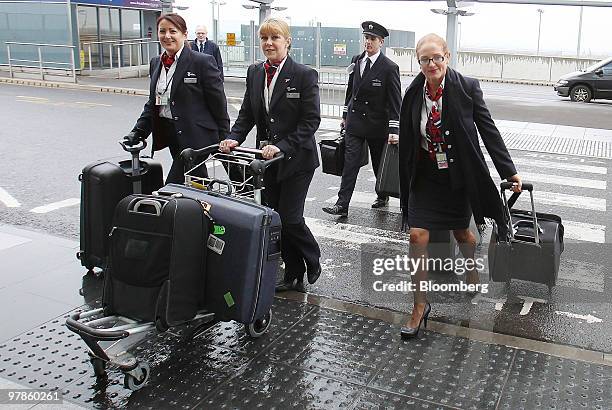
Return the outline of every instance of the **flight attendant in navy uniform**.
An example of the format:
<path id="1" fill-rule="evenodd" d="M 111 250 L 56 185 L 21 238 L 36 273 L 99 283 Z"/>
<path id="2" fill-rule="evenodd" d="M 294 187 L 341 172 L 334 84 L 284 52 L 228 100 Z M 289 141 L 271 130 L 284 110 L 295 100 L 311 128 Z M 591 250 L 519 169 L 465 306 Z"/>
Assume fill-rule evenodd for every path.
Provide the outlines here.
<path id="1" fill-rule="evenodd" d="M 368 144 L 374 172 L 378 178 L 380 160 L 385 144 L 397 144 L 399 140 L 399 117 L 401 102 L 401 85 L 398 65 L 385 56 L 381 50 L 385 39 L 389 34 L 386 28 L 374 21 L 364 21 L 362 25 L 365 42 L 365 51 L 361 54 L 353 57 L 348 70 L 350 74 L 346 92 L 342 124 L 345 128 L 345 159 L 338 199 L 334 206 L 322 208 L 329 214 L 347 216 L 349 204 L 354 190 L 361 163 L 361 158 L 364 141 Z M 387 205 L 389 197 L 377 197 L 371 208 L 379 208 Z"/>
<path id="2" fill-rule="evenodd" d="M 479 144 L 479 134 L 500 177 L 513 183 L 513 192 L 520 192 L 522 183 L 510 155 L 485 103 L 478 80 L 464 76 L 448 66 L 450 54 L 446 41 L 436 34 L 428 34 L 417 42 L 416 52 L 421 71 L 406 90 L 401 107 L 399 157 L 400 190 L 403 227 L 409 227 L 410 256 L 418 260 L 426 256 L 430 230 L 452 230 L 465 261 L 474 260 L 476 238 L 469 228 L 472 214 L 477 225 L 483 226 L 485 217 L 495 220 L 500 228 L 504 225 L 503 210 L 499 191 L 491 177 Z M 427 271 L 421 263 L 412 274 L 414 302 L 410 319 L 401 329 L 402 340 L 417 336 L 422 323 L 425 327 L 432 308 L 426 296 Z M 465 282 L 476 285 L 479 281 L 478 271 L 474 268 L 466 273 Z"/>
<path id="3" fill-rule="evenodd" d="M 184 164 L 180 157 L 180 153 L 187 148 L 197 149 L 219 143 L 220 139 L 226 136 L 230 125 L 226 99 L 221 72 L 212 56 L 192 51 L 187 42 L 187 27 L 184 19 L 179 14 L 169 13 L 160 16 L 157 21 L 158 35 L 160 43 L 164 51 L 161 55 L 153 57 L 150 62 L 150 94 L 141 114 L 133 129 L 125 138 L 128 144 L 133 144 L 153 133 L 153 151 L 168 147 L 174 161 L 167 175 L 166 183 L 184 183 Z M 205 176 L 206 170 L 203 166 L 193 172 L 198 176 Z"/>
<path id="4" fill-rule="evenodd" d="M 282 221 L 281 252 L 285 267 L 284 279 L 277 285 L 277 291 L 294 290 L 305 291 L 304 279 L 305 273 L 309 283 L 313 284 L 321 274 L 320 249 L 316 240 L 306 224 L 303 215 L 306 196 L 315 170 L 319 165 L 318 152 L 314 135 L 320 124 L 320 104 L 317 72 L 307 66 L 294 62 L 288 54 L 291 43 L 290 27 L 282 19 L 268 18 L 259 29 L 261 49 L 267 58 L 267 62 L 251 65 L 247 70 L 246 90 L 237 119 L 228 137 L 220 145 L 221 151 L 226 152 L 244 142 L 253 125 L 257 127 L 256 143 L 262 150 L 263 159 L 270 159 L 280 152 L 284 153 L 284 159 L 268 168 L 264 176 L 264 202 L 279 213 Z"/>

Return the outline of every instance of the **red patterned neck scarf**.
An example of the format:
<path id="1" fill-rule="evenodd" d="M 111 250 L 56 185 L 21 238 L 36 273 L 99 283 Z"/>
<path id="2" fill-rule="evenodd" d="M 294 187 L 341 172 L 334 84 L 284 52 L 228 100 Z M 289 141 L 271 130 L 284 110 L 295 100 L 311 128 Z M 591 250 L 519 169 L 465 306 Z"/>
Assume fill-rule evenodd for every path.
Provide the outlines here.
<path id="1" fill-rule="evenodd" d="M 439 101 L 443 93 L 442 85 L 438 88 L 434 96 L 430 94 L 429 89 L 426 84 L 425 89 L 425 97 L 433 103 L 431 110 L 428 114 L 428 117 L 426 125 L 426 130 L 428 150 L 429 156 L 432 161 L 436 161 L 436 152 L 445 151 L 446 149 L 446 145 L 441 130 L 441 114 L 438 110 L 436 102 Z"/>
<path id="2" fill-rule="evenodd" d="M 281 63 L 277 64 L 271 63 L 267 60 L 264 64 L 264 66 L 266 73 L 267 84 L 268 86 L 269 87 L 276 72 L 280 64 Z"/>
<path id="3" fill-rule="evenodd" d="M 166 53 L 168 52 L 164 52 L 161 57 L 161 59 L 162 63 L 167 70 L 171 67 L 175 60 L 175 56 L 170 56 Z"/>

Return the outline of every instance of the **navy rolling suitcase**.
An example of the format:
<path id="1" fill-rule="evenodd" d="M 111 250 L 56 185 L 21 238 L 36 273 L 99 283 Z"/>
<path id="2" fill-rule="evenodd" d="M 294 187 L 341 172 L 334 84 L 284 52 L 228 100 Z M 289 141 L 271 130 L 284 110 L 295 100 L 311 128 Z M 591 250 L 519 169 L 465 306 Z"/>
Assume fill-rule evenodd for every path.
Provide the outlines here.
<path id="1" fill-rule="evenodd" d="M 511 189 L 511 184 L 504 181 L 501 185 L 501 195 L 504 203 L 505 215 L 508 227 L 500 227 L 494 224 L 489 245 L 489 272 L 491 280 L 497 282 L 508 282 L 512 279 L 517 279 L 545 284 L 551 289 L 556 284 L 560 262 L 560 256 L 564 249 L 564 229 L 561 218 L 556 215 L 536 212 L 533 197 L 533 184 L 523 183 L 523 190 L 529 191 L 531 199 L 532 211 L 511 209 L 520 194 L 514 193 L 507 201 L 504 190 Z"/>
<path id="2" fill-rule="evenodd" d="M 139 159 L 139 152 L 146 147 L 145 141 L 140 146 L 128 147 L 122 143 L 123 148 L 132 154 L 132 159 L 115 163 L 107 161 L 98 161 L 86 166 L 78 177 L 81 182 L 80 234 L 80 251 L 76 254 L 82 265 L 90 272 L 96 267 L 105 269 L 109 252 L 108 239 L 115 207 L 121 199 L 132 193 L 142 193 L 149 194 L 163 186 L 162 168 L 160 163 L 149 159 Z"/>
<path id="3" fill-rule="evenodd" d="M 273 302 L 280 255 L 281 223 L 279 214 L 272 209 L 249 200 L 234 197 L 224 193 L 207 191 L 176 184 L 169 184 L 158 191 L 162 196 L 179 194 L 187 198 L 193 198 L 210 204 L 210 214 L 214 222 L 213 232 L 209 235 L 205 285 L 204 288 L 205 300 L 204 304 L 207 310 L 214 313 L 217 319 L 224 321 L 234 320 L 241 323 L 250 324 L 265 317 L 270 311 Z"/>
<path id="4" fill-rule="evenodd" d="M 191 198 L 151 195 L 129 195 L 117 204 L 110 236 L 110 250 L 108 271 L 105 277 L 103 303 L 106 314 L 114 314 L 145 322 L 155 322 L 158 330 L 164 330 L 172 326 L 191 320 L 202 307 L 207 253 L 206 244 L 212 224 L 206 203 Z"/>

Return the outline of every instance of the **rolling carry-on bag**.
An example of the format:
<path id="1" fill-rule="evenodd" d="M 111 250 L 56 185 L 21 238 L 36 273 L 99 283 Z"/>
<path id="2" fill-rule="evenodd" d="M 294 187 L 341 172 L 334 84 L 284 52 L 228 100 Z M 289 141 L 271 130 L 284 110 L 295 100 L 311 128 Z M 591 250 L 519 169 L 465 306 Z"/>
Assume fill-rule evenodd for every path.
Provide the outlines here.
<path id="1" fill-rule="evenodd" d="M 208 203 L 185 197 L 150 195 L 129 195 L 118 203 L 115 211 L 110 238 L 109 264 L 104 284 L 103 303 L 106 314 L 114 314 L 145 322 L 155 322 L 159 331 L 172 326 L 191 320 L 202 306 L 207 252 L 206 245 L 212 224 Z"/>
<path id="2" fill-rule="evenodd" d="M 80 231 L 80 251 L 76 254 L 82 265 L 92 272 L 95 266 L 105 270 L 109 250 L 108 245 L 108 238 L 116 205 L 122 199 L 131 193 L 142 193 L 149 194 L 163 186 L 162 168 L 160 163 L 149 159 L 140 159 L 139 154 L 146 146 L 145 140 L 139 146 L 130 147 L 121 142 L 124 149 L 132 154 L 132 160 L 127 160 L 117 163 L 106 161 L 98 161 L 86 166 L 79 177 L 81 184 Z"/>
<path id="3" fill-rule="evenodd" d="M 384 148 L 375 187 L 375 191 L 379 197 L 383 197 L 388 196 L 398 198 L 400 197 L 399 164 L 399 146 L 396 144 L 386 144 Z"/>
<path id="4" fill-rule="evenodd" d="M 499 227 L 494 223 L 489 246 L 489 272 L 491 280 L 495 282 L 508 282 L 512 279 L 518 279 L 547 285 L 550 289 L 556 284 L 560 262 L 560 256 L 564 249 L 564 228 L 561 218 L 556 215 L 536 212 L 533 196 L 533 184 L 523 183 L 522 191 L 529 191 L 531 200 L 531 211 L 512 209 L 520 194 L 515 192 L 508 200 L 504 191 L 511 189 L 512 184 L 508 182 L 501 182 L 501 192 L 505 214 L 506 227 Z"/>
<path id="5" fill-rule="evenodd" d="M 342 129 L 339 137 L 334 139 L 324 139 L 319 142 L 322 168 L 322 172 L 331 175 L 342 176 L 342 172 L 344 167 L 345 149 L 345 131 Z M 364 139 L 364 143 L 360 166 L 364 166 L 368 164 L 368 148 L 367 143 Z"/>
<path id="6" fill-rule="evenodd" d="M 281 223 L 279 214 L 272 209 L 249 200 L 231 196 L 231 188 L 228 182 L 217 181 L 228 185 L 228 194 L 203 190 L 176 184 L 168 184 L 159 191 L 160 195 L 181 195 L 186 198 L 193 198 L 210 204 L 210 214 L 214 222 L 214 229 L 209 236 L 207 245 L 208 249 L 205 284 L 204 289 L 206 310 L 215 313 L 216 318 L 223 321 L 233 320 L 246 324 L 252 323 L 269 313 L 273 302 L 280 255 Z"/>

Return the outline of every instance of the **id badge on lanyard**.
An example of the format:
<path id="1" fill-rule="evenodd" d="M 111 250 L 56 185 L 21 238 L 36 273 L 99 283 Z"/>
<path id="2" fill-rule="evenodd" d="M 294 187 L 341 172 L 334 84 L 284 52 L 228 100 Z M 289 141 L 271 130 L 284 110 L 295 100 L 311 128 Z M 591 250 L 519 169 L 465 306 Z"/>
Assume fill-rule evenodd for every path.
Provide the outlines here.
<path id="1" fill-rule="evenodd" d="M 444 152 L 439 152 L 437 153 L 436 154 L 436 158 L 438 169 L 446 169 L 450 166 L 448 166 L 447 154 Z"/>
<path id="2" fill-rule="evenodd" d="M 159 106 L 167 105 L 169 100 L 168 96 L 164 93 L 165 94 L 156 94 L 156 98 L 155 103 L 158 107 Z"/>

